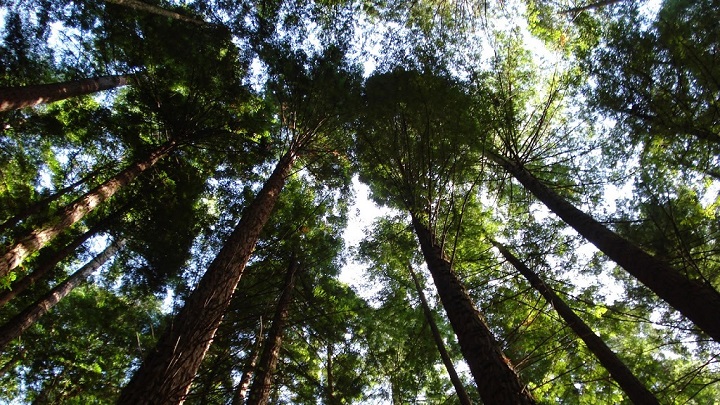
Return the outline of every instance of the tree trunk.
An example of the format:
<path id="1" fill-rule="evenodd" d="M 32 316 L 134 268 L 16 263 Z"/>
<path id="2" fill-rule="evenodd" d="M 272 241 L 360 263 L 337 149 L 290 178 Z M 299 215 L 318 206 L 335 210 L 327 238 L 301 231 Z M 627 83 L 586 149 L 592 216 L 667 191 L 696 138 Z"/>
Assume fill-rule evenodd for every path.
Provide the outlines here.
<path id="1" fill-rule="evenodd" d="M 488 156 L 505 169 L 552 211 L 605 254 L 669 304 L 680 312 L 716 341 L 720 342 L 720 301 L 720 294 L 711 286 L 698 281 L 692 280 L 664 262 L 647 253 L 575 207 L 532 175 L 529 171 L 501 156 L 491 152 Z"/>
<path id="2" fill-rule="evenodd" d="M 326 368 L 326 372 L 327 380 L 325 390 L 326 404 L 331 405 L 337 405 L 338 403 L 337 399 L 335 396 L 335 384 L 333 370 L 333 359 L 334 355 L 333 344 L 332 342 L 328 342 L 326 347 L 327 353 Z"/>
<path id="3" fill-rule="evenodd" d="M 124 246 L 124 241 L 119 241 L 113 243 L 97 256 L 74 273 L 64 281 L 51 290 L 47 295 L 34 303 L 19 314 L 14 317 L 0 328 L 0 351 L 5 349 L 8 343 L 18 337 L 57 304 L 60 300 L 66 296 L 75 288 L 84 281 L 95 271 L 104 264 L 120 250 Z"/>
<path id="4" fill-rule="evenodd" d="M 511 263 L 546 300 L 551 303 L 559 315 L 567 324 L 585 343 L 588 348 L 608 371 L 621 388 L 628 396 L 633 403 L 640 404 L 660 404 L 657 399 L 636 377 L 599 336 L 595 334 L 592 330 L 552 289 L 548 287 L 542 279 L 515 256 L 503 245 L 495 241 L 490 242 L 497 248 L 507 261 Z"/>
<path id="5" fill-rule="evenodd" d="M 254 346 L 243 369 L 243 373 L 234 395 L 232 405 L 244 405 L 247 398 L 247 393 L 255 371 L 260 353 L 263 346 L 264 337 L 263 326 L 263 321 L 261 316 L 259 329 Z"/>
<path id="6" fill-rule="evenodd" d="M 0 308 L 20 294 L 26 289 L 37 281 L 46 277 L 55 267 L 58 263 L 66 258 L 80 246 L 97 233 L 104 227 L 96 226 L 85 232 L 74 239 L 67 245 L 53 254 L 48 260 L 42 261 L 34 271 L 19 280 L 15 281 L 11 286 L 10 290 L 3 291 L 0 295 Z"/>
<path id="7" fill-rule="evenodd" d="M 583 11 L 586 11 L 591 9 L 595 9 L 603 7 L 622 2 L 623 0 L 602 0 L 582 6 L 567 9 L 561 12 L 563 14 L 577 14 Z"/>
<path id="8" fill-rule="evenodd" d="M 510 361 L 503 353 L 483 317 L 475 307 L 467 292 L 452 268 L 450 263 L 431 230 L 420 222 L 413 214 L 412 223 L 420 243 L 422 252 L 432 276 L 444 308 L 459 342 L 461 350 L 473 376 L 482 400 L 485 404 L 534 404 L 535 400 L 520 380 Z"/>
<path id="9" fill-rule="evenodd" d="M 295 285 L 296 275 L 299 265 L 293 256 L 289 265 L 283 285 L 283 289 L 279 298 L 274 316 L 263 350 L 250 391 L 247 405 L 264 405 L 268 404 L 269 395 L 272 386 L 271 381 L 277 364 L 282 341 L 282 335 L 284 331 L 292 301 L 293 292 Z"/>
<path id="10" fill-rule="evenodd" d="M 94 210 L 97 206 L 111 197 L 119 190 L 130 183 L 140 174 L 154 165 L 162 158 L 171 152 L 177 144 L 170 140 L 151 153 L 149 157 L 133 164 L 76 200 L 58 213 L 55 217 L 23 237 L 18 238 L 16 243 L 4 251 L 0 264 L 0 277 L 4 276 L 23 262 L 25 258 L 37 251 L 59 234 L 80 220 L 88 213 Z"/>
<path id="11" fill-rule="evenodd" d="M 50 103 L 73 97 L 80 96 L 127 85 L 131 83 L 133 77 L 130 75 L 112 75 L 59 83 L 0 88 L 0 111 L 4 111 L 29 107 L 45 103 Z"/>
<path id="12" fill-rule="evenodd" d="M 149 355 L 119 396 L 118 404 L 177 404 L 183 402 L 196 373 L 220 323 L 262 230 L 270 216 L 295 160 L 295 151 L 291 150 L 280 161 L 253 202 L 247 208 L 237 226 L 200 281 L 196 289 L 188 298 L 183 308 L 160 339 L 154 351 Z"/>
<path id="13" fill-rule="evenodd" d="M 451 358 L 447 350 L 428 303 L 417 276 L 410 263 L 408 269 L 417 290 L 423 310 L 424 314 L 429 325 L 434 339 L 440 353 L 443 362 L 445 366 L 460 402 L 463 405 L 471 405 L 472 403 L 458 375 Z"/>
<path id="14" fill-rule="evenodd" d="M 51 195 L 27 206 L 19 212 L 6 220 L 0 226 L 0 233 L 1 233 L 15 226 L 19 222 L 39 213 L 53 202 L 56 201 L 67 194 L 80 185 L 88 181 L 96 176 L 100 170 L 96 170 L 83 178 L 66 187 L 62 188 Z"/>
<path id="15" fill-rule="evenodd" d="M 162 16 L 181 21 L 192 23 L 198 25 L 203 25 L 207 24 L 203 21 L 187 16 L 153 5 L 137 0 L 104 0 L 108 3 L 114 4 L 131 8 L 137 11 L 142 11 Z"/>

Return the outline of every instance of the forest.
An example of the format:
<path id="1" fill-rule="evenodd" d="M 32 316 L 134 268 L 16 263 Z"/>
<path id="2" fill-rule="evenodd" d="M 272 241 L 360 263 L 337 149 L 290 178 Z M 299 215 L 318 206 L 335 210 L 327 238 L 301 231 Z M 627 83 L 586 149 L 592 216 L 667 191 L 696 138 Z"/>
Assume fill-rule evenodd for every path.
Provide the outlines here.
<path id="1" fill-rule="evenodd" d="M 713 404 L 720 398 L 720 0 L 261 0 L 3 0 L 0 13 L 0 402 L 11 404 L 627 404 Z"/>

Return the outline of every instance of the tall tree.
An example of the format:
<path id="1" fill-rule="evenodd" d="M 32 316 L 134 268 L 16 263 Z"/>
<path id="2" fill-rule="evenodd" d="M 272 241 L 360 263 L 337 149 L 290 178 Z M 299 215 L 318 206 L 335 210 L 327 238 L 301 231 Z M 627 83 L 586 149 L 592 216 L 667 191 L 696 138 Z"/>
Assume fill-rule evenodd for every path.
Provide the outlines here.
<path id="1" fill-rule="evenodd" d="M 0 88 L 0 111 L 4 111 L 29 107 L 41 104 L 50 103 L 73 97 L 80 96 L 124 86 L 132 83 L 133 77 L 125 75 L 112 75 L 60 83 L 46 84 L 18 87 L 10 87 Z"/>
<path id="2" fill-rule="evenodd" d="M 459 108 L 468 99 L 453 81 L 439 75 L 398 69 L 394 72 L 375 76 L 367 83 L 366 94 L 369 112 L 359 130 L 359 144 L 364 150 L 366 161 L 361 162 L 361 173 L 368 178 L 378 198 L 404 209 L 412 218 L 412 224 L 446 312 L 456 334 L 463 354 L 475 379 L 480 395 L 484 402 L 501 403 L 534 403 L 534 400 L 501 350 L 497 341 L 452 268 L 452 258 L 445 253 L 445 245 L 455 238 L 451 231 L 460 225 L 463 201 L 467 201 L 467 192 L 473 190 L 476 177 L 471 177 L 470 171 L 473 152 L 462 139 L 464 132 L 473 129 L 474 121 Z M 487 373 L 491 373 L 492 379 L 487 379 Z"/>
<path id="3" fill-rule="evenodd" d="M 247 403 L 249 405 L 263 405 L 268 403 L 270 391 L 272 387 L 272 378 L 276 368 L 281 347 L 284 330 L 287 322 L 298 272 L 301 265 L 297 260 L 294 255 L 292 255 L 277 303 L 276 308 L 260 358 L 250 391 Z"/>
<path id="4" fill-rule="evenodd" d="M 411 264 L 409 264 L 408 269 L 414 284 L 423 309 L 423 312 L 431 329 L 432 334 L 443 362 L 452 382 L 459 400 L 462 405 L 470 405 L 471 401 L 465 389 L 463 384 L 458 375 L 451 358 L 447 350 L 426 298 L 421 284 L 416 273 Z"/>
<path id="5" fill-rule="evenodd" d="M 70 227 L 111 197 L 121 189 L 129 184 L 139 175 L 154 165 L 161 159 L 170 153 L 177 146 L 177 142 L 172 140 L 158 147 L 145 158 L 130 165 L 114 176 L 96 187 L 61 210 L 55 217 L 41 225 L 27 234 L 18 237 L 15 243 L 3 249 L 3 256 L 0 262 L 0 277 L 5 276 L 22 263 L 25 258 L 34 253 L 62 232 Z"/>
<path id="6" fill-rule="evenodd" d="M 101 253 L 53 289 L 44 297 L 7 322 L 4 326 L 0 327 L 0 350 L 4 350 L 8 343 L 19 336 L 41 317 L 45 314 L 63 298 L 84 281 L 95 271 L 103 265 L 111 258 L 123 247 L 124 241 L 114 241 Z"/>
<path id="7" fill-rule="evenodd" d="M 551 210 L 606 255 L 658 295 L 662 299 L 679 311 L 715 340 L 720 342 L 720 313 L 708 309 L 716 305 L 720 305 L 720 293 L 710 285 L 700 281 L 691 279 L 664 262 L 647 253 L 574 206 L 556 192 L 544 184 L 521 165 L 492 151 L 487 151 L 487 156 L 513 176 Z"/>
<path id="8" fill-rule="evenodd" d="M 571 329 L 582 339 L 590 350 L 610 373 L 616 381 L 634 403 L 660 404 L 658 400 L 607 345 L 541 278 L 521 261 L 505 246 L 497 241 L 491 240 L 491 242 L 508 262 L 520 272 L 528 281 L 554 308 Z"/>
<path id="9" fill-rule="evenodd" d="M 190 385 L 219 325 L 261 233 L 268 220 L 297 159 L 310 151 L 310 147 L 323 148 L 324 136 L 337 130 L 339 107 L 344 104 L 340 100 L 333 106 L 335 94 L 318 93 L 327 86 L 338 85 L 340 89 L 346 89 L 353 84 L 342 64 L 342 56 L 330 48 L 328 54 L 318 56 L 309 68 L 296 59 L 285 60 L 278 74 L 288 81 L 276 88 L 275 97 L 280 98 L 279 115 L 282 126 L 280 130 L 282 136 L 287 136 L 287 149 L 276 165 L 274 170 L 250 205 L 246 208 L 239 222 L 207 270 L 169 329 L 164 334 L 153 353 L 148 357 L 123 391 L 120 402 L 151 403 L 162 400 L 171 403 L 182 402 L 190 389 Z"/>

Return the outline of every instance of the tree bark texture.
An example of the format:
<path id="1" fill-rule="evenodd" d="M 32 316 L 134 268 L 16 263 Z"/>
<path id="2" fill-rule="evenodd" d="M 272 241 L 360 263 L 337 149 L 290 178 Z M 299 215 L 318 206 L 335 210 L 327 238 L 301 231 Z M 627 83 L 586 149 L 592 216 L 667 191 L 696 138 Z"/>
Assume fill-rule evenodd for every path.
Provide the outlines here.
<path id="1" fill-rule="evenodd" d="M 0 111 L 4 111 L 24 108 L 46 103 L 50 103 L 66 99 L 124 86 L 130 84 L 132 80 L 132 76 L 120 75 L 112 75 L 59 83 L 0 88 Z"/>
<path id="2" fill-rule="evenodd" d="M 29 274 L 16 281 L 11 286 L 12 289 L 0 292 L 0 308 L 22 293 L 29 287 L 39 280 L 45 278 L 55 267 L 60 262 L 66 258 L 80 246 L 93 236 L 99 232 L 102 226 L 96 226 L 75 238 L 67 245 L 53 254 L 49 259 L 40 263 L 37 268 Z"/>
<path id="3" fill-rule="evenodd" d="M 475 307 L 469 295 L 452 268 L 449 260 L 438 243 L 432 231 L 413 215 L 412 222 L 428 267 L 432 276 L 442 303 L 459 342 L 461 350 L 473 376 L 482 400 L 485 404 L 535 404 L 535 400 L 519 378 L 510 361 L 502 352 L 499 345 L 487 325 L 484 318 Z"/>
<path id="4" fill-rule="evenodd" d="M 588 348 L 611 375 L 621 388 L 628 396 L 633 403 L 640 404 L 659 404 L 658 400 L 605 343 L 553 290 L 546 285 L 544 281 L 513 254 L 503 245 L 495 241 L 491 241 L 507 261 L 511 263 L 546 300 L 550 302 L 560 316 L 575 333 L 581 338 Z"/>
<path id="5" fill-rule="evenodd" d="M 37 251 L 62 232 L 66 230 L 103 202 L 110 198 L 118 191 L 129 184 L 139 175 L 156 164 L 159 160 L 171 152 L 176 146 L 175 141 L 169 141 L 154 151 L 145 159 L 131 165 L 113 177 L 96 187 L 61 210 L 55 217 L 28 234 L 17 239 L 16 243 L 5 250 L 0 261 L 0 277 L 4 276 L 21 264 L 24 259 Z"/>
<path id="6" fill-rule="evenodd" d="M 74 273 L 64 281 L 51 290 L 48 294 L 37 301 L 7 322 L 5 325 L 0 328 L 0 350 L 4 350 L 8 343 L 18 337 L 57 304 L 60 300 L 66 296 L 75 288 L 87 279 L 90 275 L 104 264 L 120 250 L 124 245 L 124 241 L 121 240 L 113 243 L 97 256 Z"/>
<path id="7" fill-rule="evenodd" d="M 264 337 L 262 316 L 261 316 L 259 329 L 254 346 L 243 369 L 243 373 L 234 395 L 232 405 L 244 405 L 247 398 L 247 394 L 251 383 L 263 345 Z"/>
<path id="8" fill-rule="evenodd" d="M 184 401 L 193 379 L 211 343 L 263 228 L 271 214 L 295 160 L 295 153 L 292 149 L 280 161 L 253 202 L 248 206 L 230 237 L 211 264 L 180 312 L 160 339 L 155 349 L 149 355 L 121 393 L 118 403 L 141 405 L 178 404 Z"/>
<path id="9" fill-rule="evenodd" d="M 0 226 L 0 232 L 3 232 L 15 226 L 19 222 L 39 213 L 53 202 L 66 195 L 80 185 L 88 181 L 97 175 L 99 170 L 97 170 L 68 186 L 56 191 L 56 192 L 49 196 L 26 207 L 21 211 L 6 220 Z"/>
<path id="10" fill-rule="evenodd" d="M 108 3 L 114 4 L 126 7 L 131 8 L 137 11 L 141 11 L 162 16 L 181 21 L 192 23 L 198 25 L 203 25 L 207 24 L 203 21 L 187 16 L 153 5 L 137 0 L 104 0 Z"/>
<path id="11" fill-rule="evenodd" d="M 553 212 L 606 255 L 670 305 L 675 308 L 716 341 L 720 343 L 720 294 L 712 286 L 691 279 L 669 265 L 646 252 L 578 209 L 535 177 L 526 169 L 497 154 L 489 153 L 490 158 L 505 169 Z"/>
<path id="12" fill-rule="evenodd" d="M 246 405 L 264 405 L 268 404 L 269 396 L 272 385 L 271 382 L 277 364 L 282 341 L 282 337 L 289 314 L 296 277 L 299 265 L 293 256 L 288 268 L 283 285 L 283 289 L 277 303 L 276 309 L 270 329 L 258 364 L 248 400 Z"/>
<path id="13" fill-rule="evenodd" d="M 429 325 L 442 360 L 445 366 L 460 402 L 463 405 L 471 405 L 472 403 L 458 375 L 451 358 L 447 350 L 428 303 L 417 275 L 413 269 L 412 265 L 408 265 L 408 269 L 418 293 L 425 317 Z"/>

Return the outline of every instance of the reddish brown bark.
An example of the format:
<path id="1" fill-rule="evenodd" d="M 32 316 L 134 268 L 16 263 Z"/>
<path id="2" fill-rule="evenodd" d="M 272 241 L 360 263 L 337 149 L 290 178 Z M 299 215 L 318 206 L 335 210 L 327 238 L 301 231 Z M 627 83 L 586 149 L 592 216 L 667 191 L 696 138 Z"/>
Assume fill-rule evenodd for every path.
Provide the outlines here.
<path id="1" fill-rule="evenodd" d="M 0 111 L 4 111 L 29 107 L 45 103 L 50 103 L 73 97 L 80 96 L 127 85 L 131 83 L 133 76 L 119 75 L 112 75 L 59 83 L 35 85 L 7 88 L 0 88 Z"/>
<path id="2" fill-rule="evenodd" d="M 101 253 L 70 276 L 64 281 L 51 290 L 48 294 L 37 301 L 7 322 L 4 326 L 0 327 L 0 350 L 4 350 L 8 343 L 19 336 L 52 308 L 63 298 L 68 295 L 71 291 L 84 281 L 95 271 L 105 263 L 112 257 L 123 247 L 125 241 L 118 241 L 110 245 Z"/>
<path id="3" fill-rule="evenodd" d="M 160 339 L 154 351 L 148 356 L 120 395 L 118 404 L 178 404 L 184 401 L 193 379 L 210 345 L 262 230 L 271 214 L 295 160 L 295 151 L 291 150 L 281 159 L 255 199 L 247 208 L 235 229 L 202 278 L 197 287 L 188 298 L 183 308 Z"/>
<path id="4" fill-rule="evenodd" d="M 129 184 L 140 174 L 154 165 L 162 158 L 171 152 L 177 146 L 173 140 L 161 146 L 153 152 L 144 160 L 134 163 L 110 179 L 93 189 L 64 208 L 52 219 L 26 235 L 18 238 L 16 243 L 3 251 L 0 261 L 0 277 L 4 276 L 21 264 L 24 259 L 37 251 L 59 234 L 80 220 L 87 214 L 92 211 L 100 204 L 108 199 L 125 186 Z"/>
<path id="5" fill-rule="evenodd" d="M 460 402 L 463 405 L 471 405 L 472 403 L 458 375 L 451 358 L 447 350 L 428 303 L 417 276 L 411 265 L 408 265 L 408 269 L 418 293 L 425 317 L 430 327 L 434 339 L 442 360 L 445 366 Z"/>
<path id="6" fill-rule="evenodd" d="M 258 364 L 248 400 L 246 405 L 266 405 L 269 399 L 269 395 L 272 387 L 272 378 L 277 364 L 282 342 L 282 337 L 289 314 L 296 277 L 299 265 L 293 257 L 289 265 L 283 285 L 283 289 L 277 303 L 275 314 Z"/>
<path id="7" fill-rule="evenodd" d="M 461 350 L 473 376 L 482 400 L 485 404 L 535 404 L 533 397 L 521 381 L 508 358 L 503 354 L 498 343 L 486 323 L 484 318 L 475 307 L 469 295 L 454 271 L 449 260 L 446 256 L 431 230 L 413 215 L 412 223 L 420 244 L 422 252 L 435 284 L 442 303 L 459 342 Z"/>
<path id="8" fill-rule="evenodd" d="M 511 263 L 546 300 L 552 304 L 556 311 L 566 323 L 583 341 L 590 350 L 611 375 L 632 402 L 638 404 L 660 404 L 657 399 L 604 342 L 552 289 L 548 287 L 542 279 L 515 256 L 503 245 L 495 241 L 490 241 L 497 248 L 507 261 Z"/>
<path id="9" fill-rule="evenodd" d="M 578 209 L 535 177 L 526 169 L 497 154 L 487 153 L 490 158 L 505 169 L 553 212 L 606 255 L 670 305 L 675 308 L 716 341 L 720 342 L 720 304 L 720 294 L 710 285 L 691 279 L 666 263 L 649 254 Z"/>
<path id="10" fill-rule="evenodd" d="M 39 280 L 45 278 L 55 267 L 58 263 L 66 258 L 81 245 L 98 232 L 102 227 L 96 226 L 72 240 L 69 244 L 56 252 L 48 260 L 44 261 L 31 273 L 14 282 L 11 286 L 10 290 L 3 291 L 0 295 L 0 307 L 3 306 L 23 292 L 29 287 Z"/>

